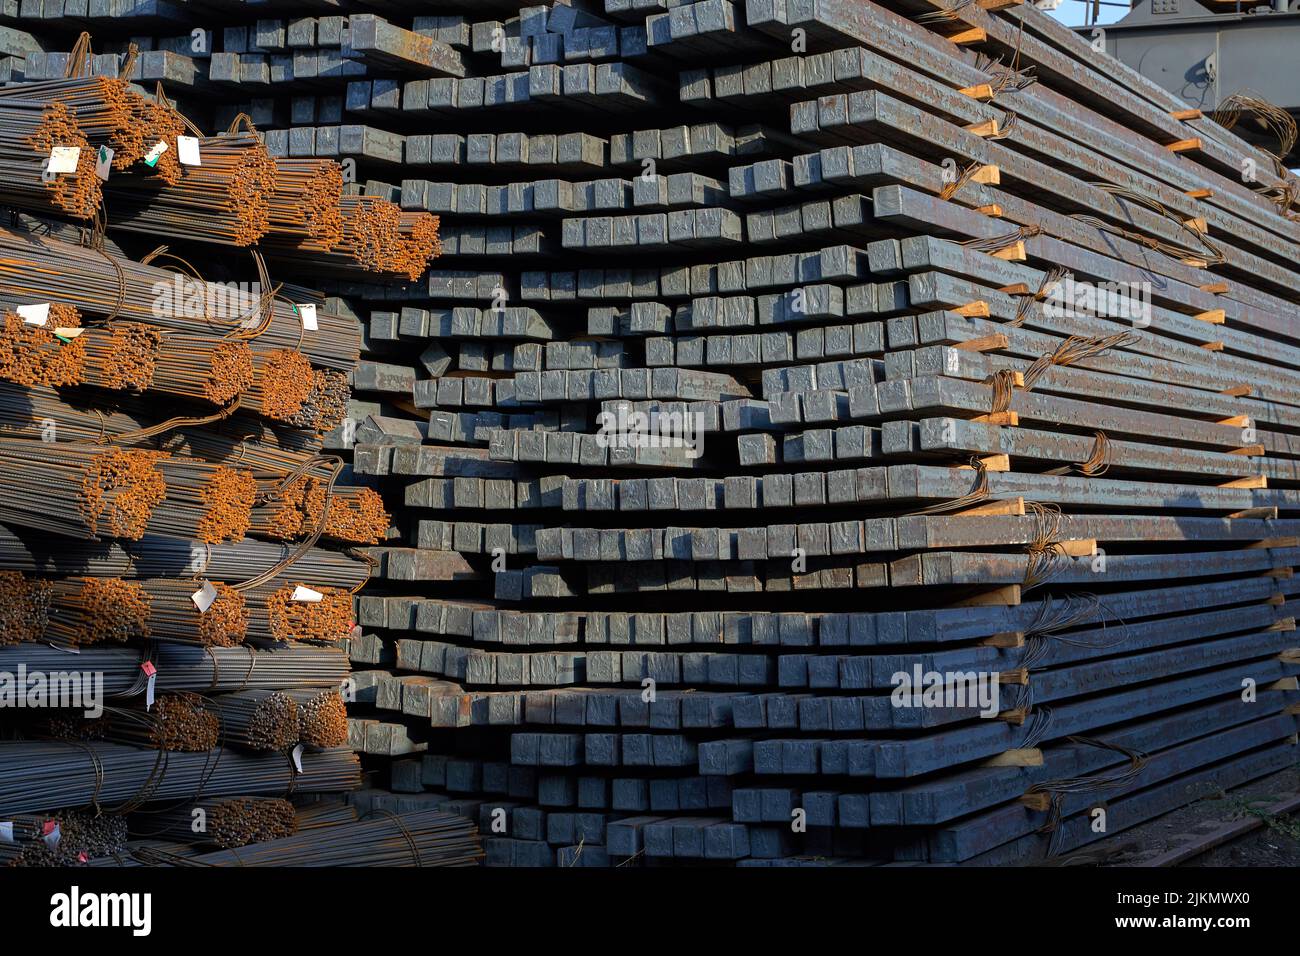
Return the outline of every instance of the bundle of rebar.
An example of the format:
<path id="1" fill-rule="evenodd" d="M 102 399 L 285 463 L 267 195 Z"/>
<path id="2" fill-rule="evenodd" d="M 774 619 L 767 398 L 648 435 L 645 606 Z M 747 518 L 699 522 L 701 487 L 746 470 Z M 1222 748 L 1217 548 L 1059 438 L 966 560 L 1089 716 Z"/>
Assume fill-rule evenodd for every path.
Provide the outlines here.
<path id="1" fill-rule="evenodd" d="M 191 799 L 200 792 L 206 796 L 283 795 L 293 792 L 339 793 L 357 789 L 361 783 L 357 755 L 345 748 L 303 752 L 300 757 L 302 771 L 282 754 L 252 754 L 229 748 L 201 753 L 171 752 L 100 741 L 78 742 L 20 740 L 0 742 L 0 819 L 21 812 L 38 812 L 51 807 L 90 807 L 119 813 L 152 801 Z"/>
<path id="2" fill-rule="evenodd" d="M 463 816 L 437 811 L 422 811 L 398 815 L 380 815 L 354 823 L 304 831 L 283 839 L 258 844 L 235 851 L 218 851 L 192 857 L 193 864 L 211 866 L 367 866 L 434 867 L 475 865 L 483 856 L 475 824 Z"/>
<path id="3" fill-rule="evenodd" d="M 84 348 L 84 374 L 81 381 L 61 384 L 86 384 L 113 390 L 153 391 L 177 397 L 225 405 L 249 387 L 253 380 L 252 352 L 247 342 L 236 340 L 224 341 L 187 333 L 166 332 L 155 327 L 138 323 L 114 323 L 109 329 L 91 328 L 81 333 L 71 342 Z"/>
<path id="4" fill-rule="evenodd" d="M 72 111 L 57 101 L 49 104 L 18 99 L 0 98 L 0 202 L 39 212 L 61 213 L 80 219 L 91 219 L 101 204 L 101 181 L 95 173 L 95 153 L 82 132 Z"/>
<path id="5" fill-rule="evenodd" d="M 47 317 L 38 323 L 11 312 L 4 312 L 0 318 L 0 379 L 23 386 L 61 387 L 80 384 L 85 379 L 86 348 L 81 339 L 80 318 L 74 308 L 60 304 L 50 304 Z"/>
<path id="6" fill-rule="evenodd" d="M 109 708 L 106 715 L 108 727 L 106 737 L 108 741 L 157 749 L 170 752 L 197 753 L 206 752 L 217 746 L 221 739 L 221 719 L 203 696 L 189 692 L 162 693 L 147 710 L 141 706 Z"/>
<path id="7" fill-rule="evenodd" d="M 270 198 L 275 189 L 276 165 L 255 133 L 242 132 L 198 139 L 199 165 L 181 165 L 179 181 L 174 184 L 127 177 L 112 179 L 106 186 L 110 224 L 116 228 L 157 236 L 243 247 L 254 245 L 270 227 Z"/>
<path id="8" fill-rule="evenodd" d="M 293 304 L 272 298 L 273 289 L 254 285 L 208 283 L 185 272 L 133 261 L 107 251 L 28 231 L 0 227 L 0 306 L 62 302 L 76 308 L 84 318 L 131 320 L 173 331 L 212 337 L 244 338 L 257 355 L 288 349 L 298 351 L 317 367 L 349 372 L 359 359 L 360 332 L 355 320 L 318 306 L 315 329 L 308 330 Z M 168 261 L 156 255 L 150 262 Z"/>
<path id="9" fill-rule="evenodd" d="M 275 188 L 270 198 L 269 229 L 258 245 L 270 253 L 281 247 L 301 252 L 325 253 L 337 246 L 343 239 L 343 218 L 341 208 L 343 181 L 341 166 L 329 160 L 276 158 Z"/>
<path id="10" fill-rule="evenodd" d="M 345 590 L 325 587 L 317 589 L 301 583 L 290 583 L 277 588 L 263 587 L 250 590 L 246 595 L 250 605 L 249 636 L 278 641 L 295 641 L 333 643 L 347 635 L 355 623 L 352 594 Z"/>
<path id="11" fill-rule="evenodd" d="M 265 505 L 254 512 L 249 532 L 269 539 L 286 541 L 297 540 L 321 528 L 324 538 L 353 544 L 377 544 L 383 540 L 389 527 L 390 517 L 379 494 L 372 489 L 352 486 L 329 490 L 328 482 L 306 474 L 270 495 Z M 325 506 L 327 495 L 329 499 L 328 511 Z"/>
<path id="12" fill-rule="evenodd" d="M 346 706 L 338 689 L 323 690 L 303 688 L 292 688 L 282 692 L 298 704 L 299 742 L 316 747 L 326 748 L 344 745 L 347 741 L 348 730 Z"/>
<path id="13" fill-rule="evenodd" d="M 255 750 L 284 751 L 298 743 L 300 734 L 297 702 L 285 692 L 260 689 L 249 689 L 218 695 L 210 699 L 209 708 L 220 718 L 221 740 Z"/>
<path id="14" fill-rule="evenodd" d="M 75 647 L 98 642 L 123 643 L 136 638 L 144 639 L 150 637 L 150 601 L 148 593 L 139 583 L 110 578 L 79 578 L 75 577 L 50 581 L 47 618 L 43 632 L 36 637 L 59 645 Z"/>
<path id="15" fill-rule="evenodd" d="M 66 866 L 83 864 L 94 858 L 125 852 L 128 840 L 128 828 L 126 817 L 73 810 L 66 810 L 53 814 L 17 814 L 9 821 L 8 840 L 0 840 L 0 866 Z"/>
<path id="16" fill-rule="evenodd" d="M 423 212 L 410 212 L 385 199 L 363 195 L 343 195 L 339 206 L 342 218 L 342 238 L 329 250 L 300 247 L 294 249 L 273 243 L 268 249 L 276 258 L 293 263 L 300 271 L 315 274 L 354 270 L 405 278 L 413 282 L 425 273 L 431 259 L 440 254 L 439 217 Z"/>
<path id="17" fill-rule="evenodd" d="M 178 806 L 155 810 L 143 810 L 129 816 L 129 826 L 133 836 L 224 848 L 240 847 L 287 837 L 297 832 L 297 820 L 293 803 L 276 797 L 241 797 L 205 798 Z"/>

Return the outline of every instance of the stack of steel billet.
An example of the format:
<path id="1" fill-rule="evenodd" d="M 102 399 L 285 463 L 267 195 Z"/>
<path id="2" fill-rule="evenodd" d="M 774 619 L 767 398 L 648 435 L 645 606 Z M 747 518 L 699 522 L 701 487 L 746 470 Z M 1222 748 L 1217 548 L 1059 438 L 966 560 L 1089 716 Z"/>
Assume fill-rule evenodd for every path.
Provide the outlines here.
<path id="1" fill-rule="evenodd" d="M 55 79 L 0 87 L 6 132 L 5 259 L 0 294 L 0 754 L 6 788 L 0 795 L 0 858 L 12 865 L 77 865 L 134 852 L 128 838 L 152 832 L 210 849 L 276 841 L 296 833 L 294 800 L 358 789 L 360 764 L 348 743 L 346 700 L 357 693 L 344 642 L 355 629 L 354 596 L 371 576 L 377 560 L 352 549 L 387 539 L 391 519 L 377 490 L 352 483 L 349 462 L 326 448 L 328 433 L 349 430 L 349 381 L 362 347 L 358 323 L 319 292 L 277 281 L 285 250 L 375 275 L 421 271 L 437 250 L 437 217 L 342 194 L 342 169 L 332 161 L 276 162 L 247 117 L 208 137 L 158 90 L 150 94 L 129 84 L 131 51 L 121 76 L 94 71 L 89 34 L 80 35 Z M 333 862 L 384 863 L 390 835 L 373 829 L 357 834 L 353 814 L 313 823 L 307 845 L 334 845 Z M 427 827 L 430 857 L 472 861 L 478 845 L 449 817 Z M 370 209 L 359 228 L 348 221 L 358 202 Z"/>
<path id="2" fill-rule="evenodd" d="M 0 302 L 9 311 L 53 299 L 76 311 L 55 322 L 80 348 L 14 325 L 0 348 L 0 459 L 51 423 L 83 448 L 41 459 L 48 508 L 1 499 L 0 566 L 14 571 L 12 629 L 101 659 L 114 703 L 96 747 L 149 738 L 184 760 L 222 716 L 231 749 L 327 746 L 342 734 L 330 663 L 302 643 L 348 629 L 348 742 L 389 789 L 356 795 L 363 812 L 452 811 L 477 820 L 489 865 L 1035 864 L 1295 762 L 1300 664 L 1293 609 L 1300 546 L 1300 183 L 1273 155 L 1176 99 L 1033 7 L 1010 0 L 723 0 L 632 2 L 270 5 L 257 13 L 225 0 L 130 11 L 63 0 L 70 23 L 96 31 L 96 55 L 25 7 L 0 18 L 32 36 L 0 45 L 38 90 L 159 87 L 219 146 L 210 172 L 117 170 L 101 186 L 113 248 L 62 231 L 0 230 Z M 236 297 L 227 326 L 152 314 L 159 279 L 184 300 L 205 291 L 186 239 L 207 241 L 230 264 L 319 289 Z M 131 862 L 182 865 L 210 846 L 177 845 L 172 819 L 151 835 L 133 824 Z M 194 630 L 166 579 L 217 579 L 217 625 Z M 265 862 L 335 861 L 300 830 L 266 847 Z M 155 662 L 165 722 L 142 722 L 136 659 Z M 150 397 L 199 406 L 159 437 Z M 107 137 L 104 110 L 72 109 L 91 146 Z M 184 346 L 166 353 L 145 333 L 95 331 L 129 322 L 157 328 Z M 64 403 L 65 393 L 113 390 L 112 407 Z M 231 841 L 261 818 L 232 802 Z M 277 795 L 249 787 L 208 794 L 213 801 Z M 179 248 L 148 259 L 144 231 Z M 191 203 L 221 220 L 187 229 Z M 159 635 L 151 656 L 134 649 L 144 627 Z M 141 458 L 147 447 L 200 465 Z M 234 342 L 219 356 L 187 342 Z M 51 551 L 51 530 L 80 539 Z"/>

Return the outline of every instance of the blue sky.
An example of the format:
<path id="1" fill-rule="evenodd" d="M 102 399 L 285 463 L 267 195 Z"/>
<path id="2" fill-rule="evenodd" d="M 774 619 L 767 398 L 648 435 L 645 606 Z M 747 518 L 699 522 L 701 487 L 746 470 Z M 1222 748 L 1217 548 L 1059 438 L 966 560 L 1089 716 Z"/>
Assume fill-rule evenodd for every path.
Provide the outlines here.
<path id="1" fill-rule="evenodd" d="M 1077 26 L 1085 23 L 1085 11 L 1089 5 L 1079 0 L 1063 0 L 1060 6 L 1050 14 L 1069 26 Z M 1098 22 L 1103 24 L 1113 22 L 1119 19 L 1129 11 L 1127 3 L 1120 7 L 1103 5 L 1100 10 L 1100 18 Z"/>

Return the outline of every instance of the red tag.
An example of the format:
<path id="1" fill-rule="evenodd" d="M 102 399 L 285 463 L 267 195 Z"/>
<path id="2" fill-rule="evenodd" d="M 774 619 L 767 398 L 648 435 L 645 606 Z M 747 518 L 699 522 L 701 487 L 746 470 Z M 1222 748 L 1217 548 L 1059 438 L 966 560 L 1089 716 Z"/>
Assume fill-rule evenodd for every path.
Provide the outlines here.
<path id="1" fill-rule="evenodd" d="M 144 674 L 148 677 L 153 677 L 157 672 L 155 665 L 149 661 L 145 661 L 140 666 Z"/>
<path id="2" fill-rule="evenodd" d="M 56 828 L 57 824 L 55 820 L 48 820 L 43 824 L 42 835 L 47 836 L 53 832 Z"/>
<path id="3" fill-rule="evenodd" d="M 88 862 L 88 856 L 83 850 L 78 856 L 79 862 L 84 863 Z"/>

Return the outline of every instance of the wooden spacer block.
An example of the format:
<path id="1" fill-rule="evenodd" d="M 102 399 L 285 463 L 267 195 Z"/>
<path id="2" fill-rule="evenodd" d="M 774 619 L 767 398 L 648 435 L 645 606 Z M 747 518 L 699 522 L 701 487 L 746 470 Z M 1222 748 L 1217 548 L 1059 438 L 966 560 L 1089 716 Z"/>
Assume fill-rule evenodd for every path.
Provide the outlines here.
<path id="1" fill-rule="evenodd" d="M 978 606 L 1018 606 L 1021 602 L 1021 587 L 1017 584 L 1003 586 L 954 601 L 951 606 L 980 607 Z"/>
<path id="2" fill-rule="evenodd" d="M 1025 0 L 977 0 L 979 6 L 985 10 L 994 11 L 1014 6 L 1020 5 Z"/>
<path id="3" fill-rule="evenodd" d="M 1300 703 L 1288 705 L 1284 708 L 1284 713 L 1288 715 L 1300 715 Z"/>
<path id="4" fill-rule="evenodd" d="M 1266 630 L 1277 632 L 1291 632 L 1296 630 L 1296 621 L 1294 617 L 1287 617 L 1277 621 Z"/>
<path id="5" fill-rule="evenodd" d="M 1247 427 L 1250 423 L 1250 417 L 1246 415 L 1239 415 L 1217 420 L 1216 419 L 1215 424 L 1233 426 L 1242 428 Z"/>
<path id="6" fill-rule="evenodd" d="M 1027 295 L 1032 292 L 1025 283 L 1016 283 L 1014 284 L 998 288 L 996 291 L 1009 295 Z"/>
<path id="7" fill-rule="evenodd" d="M 1229 285 L 1225 282 L 1219 282 L 1217 283 L 1212 283 L 1199 286 L 1200 291 L 1215 294 L 1226 294 L 1229 290 Z"/>
<path id="8" fill-rule="evenodd" d="M 1264 576 L 1276 579 L 1291 579 L 1294 575 L 1294 569 L 1290 567 L 1285 567 L 1281 568 L 1276 568 L 1264 573 Z"/>
<path id="9" fill-rule="evenodd" d="M 1203 114 L 1201 110 L 1197 109 L 1187 109 L 1185 110 L 1179 110 L 1171 111 L 1171 115 L 1175 120 L 1184 121 L 1188 121 L 1202 118 Z"/>
<path id="10" fill-rule="evenodd" d="M 1203 141 L 1199 138 L 1190 138 L 1177 141 L 1166 146 L 1167 149 L 1176 153 L 1203 149 Z"/>
<path id="11" fill-rule="evenodd" d="M 1283 691 L 1300 689 L 1300 679 L 1294 676 L 1283 678 L 1264 687 L 1265 690 L 1279 690 Z"/>
<path id="12" fill-rule="evenodd" d="M 991 253 L 991 256 L 1008 261 L 1025 261 L 1027 257 L 1024 240 L 1018 240 L 1010 245 Z"/>
<path id="13" fill-rule="evenodd" d="M 970 181 L 986 185 L 1000 185 L 1000 169 L 997 165 L 986 164 L 979 167 L 972 175 Z"/>
<path id="14" fill-rule="evenodd" d="M 1293 663 L 1300 662 L 1300 648 L 1288 648 L 1279 653 L 1277 659 L 1284 662 Z"/>
<path id="15" fill-rule="evenodd" d="M 1255 519 L 1276 520 L 1278 517 L 1278 508 L 1275 506 L 1261 506 L 1232 513 L 1226 516 L 1229 519 Z"/>
<path id="16" fill-rule="evenodd" d="M 1019 798 L 1019 802 L 1027 808 L 1032 811 L 1044 813 L 1048 812 L 1051 808 L 1052 799 L 1050 794 L 1045 792 L 1026 793 Z"/>
<path id="17" fill-rule="evenodd" d="M 957 307 L 951 310 L 957 314 L 966 317 L 973 317 L 988 318 L 990 314 L 988 303 L 981 300 L 977 300 Z"/>
<path id="18" fill-rule="evenodd" d="M 999 126 L 996 119 L 992 119 L 982 122 L 968 125 L 964 128 L 969 132 L 982 138 L 986 138 L 996 135 L 999 131 Z"/>
<path id="19" fill-rule="evenodd" d="M 972 417 L 970 421 L 989 425 L 1012 426 L 1018 426 L 1019 422 L 1018 413 L 1013 411 L 1007 411 L 1005 412 L 993 413 Z"/>
<path id="20" fill-rule="evenodd" d="M 985 762 L 983 766 L 994 767 L 1035 767 L 1044 765 L 1043 752 L 1038 748 L 1019 748 L 1006 751 L 999 755 L 992 758 Z"/>
<path id="21" fill-rule="evenodd" d="M 998 673 L 998 682 L 1001 684 L 1008 684 L 1027 685 L 1029 682 L 1029 670 L 1025 667 Z"/>
<path id="22" fill-rule="evenodd" d="M 1097 539 L 1077 539 L 1057 542 L 1056 547 L 1060 553 L 1072 557 L 1090 557 L 1095 555 L 1097 551 Z"/>
<path id="23" fill-rule="evenodd" d="M 982 101 L 987 101 L 994 98 L 995 92 L 990 84 L 977 84 L 977 85 L 960 89 L 958 92 L 963 95 Z"/>
<path id="24" fill-rule="evenodd" d="M 1279 594 L 1271 596 L 1265 603 L 1271 606 L 1285 606 L 1286 602 L 1285 595 Z"/>
<path id="25" fill-rule="evenodd" d="M 1245 549 L 1287 549 L 1300 547 L 1300 537 L 1294 536 L 1285 536 L 1265 539 L 1245 545 Z"/>
<path id="26" fill-rule="evenodd" d="M 1247 446 L 1240 448 L 1230 450 L 1228 454 L 1250 457 L 1261 457 L 1266 454 L 1266 450 L 1262 444 Z"/>
<path id="27" fill-rule="evenodd" d="M 1025 643 L 1025 632 L 1016 631 L 1014 632 L 1000 632 L 989 637 L 980 642 L 981 645 L 999 648 L 1016 648 L 1023 647 Z"/>
<path id="28" fill-rule="evenodd" d="M 1224 343 L 1221 341 L 1214 341 L 1210 342 L 1202 343 L 1201 347 L 1208 351 L 1219 352 L 1224 350 Z"/>
<path id="29" fill-rule="evenodd" d="M 1017 726 L 1022 724 L 1028 716 L 1029 712 L 1028 708 L 1021 707 L 1006 711 L 1000 712 L 997 716 L 998 719 Z"/>
<path id="30" fill-rule="evenodd" d="M 1193 268 L 1204 269 L 1208 267 L 1208 262 L 1205 260 L 1197 258 L 1187 258 L 1180 261 L 1185 265 Z"/>
<path id="31" fill-rule="evenodd" d="M 1004 214 L 1001 206 L 997 204 L 991 204 L 982 206 L 975 207 L 973 211 L 994 218 L 1001 218 Z"/>
<path id="32" fill-rule="evenodd" d="M 1009 339 L 1004 333 L 994 333 L 989 335 L 955 344 L 951 347 L 958 350 L 982 352 L 1009 348 Z M 1023 384 L 1023 376 L 1021 376 L 1021 384 Z"/>
<path id="33" fill-rule="evenodd" d="M 968 45 L 987 42 L 987 32 L 982 28 L 969 28 L 950 35 L 947 38 L 953 43 L 959 45 Z"/>
<path id="34" fill-rule="evenodd" d="M 1246 397 L 1252 394 L 1253 390 L 1252 385 L 1235 385 L 1218 393 L 1232 397 Z"/>
<path id="35" fill-rule="evenodd" d="M 1003 454 L 997 454 L 978 459 L 988 471 L 1010 471 L 1010 464 L 1009 455 Z M 959 465 L 956 470 L 974 470 L 974 467 L 970 465 Z"/>
<path id="36" fill-rule="evenodd" d="M 1252 489 L 1266 489 L 1268 486 L 1266 476 L 1261 475 L 1257 476 L 1250 476 L 1237 479 L 1218 485 L 1218 487 L 1227 488 Z"/>
<path id="37" fill-rule="evenodd" d="M 1226 311 L 1223 309 L 1215 309 L 1199 313 L 1192 316 L 1197 320 L 1217 325 L 1223 325 L 1226 321 Z"/>
<path id="38" fill-rule="evenodd" d="M 1184 226 L 1191 230 L 1201 234 L 1208 234 L 1209 229 L 1207 220 L 1203 217 L 1196 217 L 1183 220 Z"/>
<path id="39" fill-rule="evenodd" d="M 1199 189 L 1186 190 L 1185 194 L 1190 198 L 1201 200 L 1211 199 L 1214 195 L 1212 190 L 1204 188 L 1197 188 Z"/>
<path id="40" fill-rule="evenodd" d="M 1025 516 L 1026 512 L 1023 496 L 1011 499 L 996 501 L 989 501 L 955 512 L 951 514 L 963 516 Z"/>

